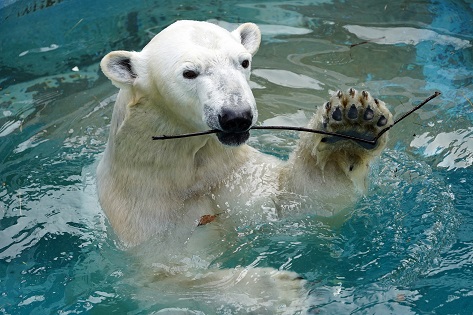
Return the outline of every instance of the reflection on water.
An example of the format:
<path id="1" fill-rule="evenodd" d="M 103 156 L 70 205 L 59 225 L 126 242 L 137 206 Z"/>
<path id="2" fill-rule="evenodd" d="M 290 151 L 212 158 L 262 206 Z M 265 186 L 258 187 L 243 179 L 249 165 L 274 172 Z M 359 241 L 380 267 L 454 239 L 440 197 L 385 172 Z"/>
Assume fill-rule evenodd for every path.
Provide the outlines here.
<path id="1" fill-rule="evenodd" d="M 428 132 L 418 136 L 411 142 L 411 146 L 417 148 L 423 148 L 423 153 L 427 156 L 439 155 L 443 154 L 443 158 L 441 162 L 436 165 L 439 167 L 445 167 L 450 170 L 458 168 L 466 168 L 473 165 L 473 126 L 466 129 L 461 129 L 451 132 L 441 132 L 434 136 L 429 134 Z"/>
<path id="2" fill-rule="evenodd" d="M 401 44 L 416 45 L 422 42 L 428 41 L 436 44 L 445 46 L 446 45 L 453 46 L 455 50 L 467 48 L 471 47 L 470 41 L 457 38 L 452 36 L 442 35 L 430 30 L 424 29 L 420 29 L 409 27 L 391 27 L 387 28 L 383 27 L 367 27 L 356 25 L 347 25 L 343 27 L 355 35 L 359 38 L 375 42 L 378 44 L 390 45 Z"/>
<path id="3" fill-rule="evenodd" d="M 419 1 L 401 2 L 348 0 L 344 1 L 228 1 L 196 4 L 192 1 L 149 1 L 137 3 L 126 1 L 56 1 L 49 6 L 42 0 L 19 0 L 0 3 L 1 28 L 10 30 L 0 34 L 0 252 L 0 314 L 152 313 L 164 307 L 193 305 L 190 300 L 166 302 L 140 286 L 136 279 L 137 262 L 120 250 L 96 199 L 94 169 L 106 142 L 112 106 L 118 92 L 99 72 L 98 61 L 106 52 L 116 49 L 138 50 L 158 31 L 178 18 L 212 20 L 230 30 L 240 22 L 253 21 L 261 26 L 263 42 L 253 62 L 252 86 L 259 107 L 261 124 L 303 125 L 318 105 L 325 101 L 330 92 L 351 87 L 366 89 L 386 102 L 397 118 L 438 89 L 442 95 L 392 129 L 388 149 L 373 167 L 369 194 L 360 200 L 345 224 L 333 230 L 311 216 L 241 228 L 225 252 L 212 263 L 226 267 L 257 265 L 297 271 L 310 281 L 314 312 L 324 314 L 360 313 L 365 314 L 395 313 L 400 314 L 467 314 L 473 303 L 471 266 L 473 247 L 472 185 L 473 142 L 472 27 L 473 5 L 465 1 Z M 285 159 L 295 145 L 297 134 L 290 132 L 258 132 L 253 133 L 249 143 L 265 152 Z M 147 300 L 137 298 L 137 292 L 146 292 Z M 205 299 L 194 303 L 204 309 Z"/>
<path id="4" fill-rule="evenodd" d="M 294 88 L 302 88 L 318 90 L 322 90 L 323 83 L 315 79 L 302 75 L 296 74 L 292 72 L 286 70 L 268 69 L 255 69 L 251 75 L 263 78 L 274 84 L 285 87 Z"/>

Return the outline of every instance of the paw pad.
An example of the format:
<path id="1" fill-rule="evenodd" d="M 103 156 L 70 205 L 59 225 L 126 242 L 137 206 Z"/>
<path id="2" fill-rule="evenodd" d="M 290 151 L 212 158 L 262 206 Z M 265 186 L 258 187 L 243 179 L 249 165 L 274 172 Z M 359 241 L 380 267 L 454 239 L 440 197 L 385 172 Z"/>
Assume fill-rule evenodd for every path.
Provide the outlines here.
<path id="1" fill-rule="evenodd" d="M 323 107 L 322 122 L 322 126 L 326 131 L 340 133 L 365 139 L 373 139 L 380 131 L 393 123 L 392 115 L 383 102 L 378 99 L 372 97 L 370 93 L 366 91 L 359 92 L 351 87 L 347 92 L 337 91 Z M 331 137 L 325 138 L 323 142 L 328 143 L 336 142 L 343 139 Z"/>
<path id="2" fill-rule="evenodd" d="M 377 126 L 380 127 L 385 126 L 387 124 L 387 120 L 385 116 L 383 114 L 379 119 L 377 123 Z"/>
<path id="3" fill-rule="evenodd" d="M 364 113 L 363 118 L 367 121 L 373 119 L 374 115 L 374 111 L 368 106 Z"/>
<path id="4" fill-rule="evenodd" d="M 334 110 L 332 114 L 332 118 L 337 121 L 341 121 L 342 119 L 342 113 L 339 107 L 337 106 L 335 110 Z"/>
<path id="5" fill-rule="evenodd" d="M 347 118 L 353 119 L 357 119 L 358 115 L 358 109 L 357 109 L 355 104 L 352 104 L 349 110 L 347 116 L 349 117 Z"/>

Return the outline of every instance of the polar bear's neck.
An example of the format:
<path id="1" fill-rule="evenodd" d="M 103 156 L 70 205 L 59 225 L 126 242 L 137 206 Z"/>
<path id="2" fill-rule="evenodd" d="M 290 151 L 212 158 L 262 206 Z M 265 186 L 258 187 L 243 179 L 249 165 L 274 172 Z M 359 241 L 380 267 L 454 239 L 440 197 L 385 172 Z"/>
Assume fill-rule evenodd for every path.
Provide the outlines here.
<path id="1" fill-rule="evenodd" d="M 119 96 L 113 112 L 110 134 L 106 150 L 97 170 L 97 178 L 101 203 L 114 228 L 131 243 L 142 241 L 142 238 L 165 230 L 187 215 L 188 208 L 182 205 L 196 202 L 196 196 L 208 196 L 241 166 L 247 161 L 251 149 L 245 145 L 235 148 L 223 146 L 214 135 L 173 140 L 153 141 L 152 136 L 166 134 L 177 134 L 192 131 L 183 129 L 178 123 L 166 123 L 170 118 L 156 104 L 144 103 L 129 106 Z M 140 235 L 128 235 L 127 229 L 138 231 Z M 144 221 L 151 222 L 145 226 L 139 223 Z"/>
<path id="2" fill-rule="evenodd" d="M 178 134 L 195 131 L 187 128 L 180 122 L 172 121 L 172 114 L 168 114 L 157 105 L 150 102 L 146 102 L 130 106 L 123 106 L 124 102 L 117 99 L 117 104 L 112 119 L 110 135 L 104 159 L 108 159 L 107 164 L 110 165 L 115 175 L 131 176 L 132 172 L 139 176 L 136 181 L 142 182 L 151 177 L 155 183 L 160 183 L 160 191 L 167 194 L 171 191 L 182 190 L 187 191 L 199 190 L 198 186 L 214 186 L 216 181 L 220 181 L 229 175 L 236 168 L 246 161 L 248 146 L 241 146 L 236 148 L 224 146 L 218 141 L 215 135 L 163 141 L 152 141 L 152 136 L 167 134 Z"/>
<path id="3" fill-rule="evenodd" d="M 156 143 L 157 141 L 149 143 L 128 139 L 124 140 L 119 136 L 114 152 L 109 155 L 111 168 L 114 178 L 122 177 L 117 182 L 125 182 L 139 188 L 141 195 L 147 191 L 154 196 L 165 195 L 181 201 L 195 195 L 200 195 L 216 187 L 238 168 L 246 160 L 245 147 L 233 149 L 223 148 L 213 139 L 202 139 L 198 141 L 171 141 Z"/>

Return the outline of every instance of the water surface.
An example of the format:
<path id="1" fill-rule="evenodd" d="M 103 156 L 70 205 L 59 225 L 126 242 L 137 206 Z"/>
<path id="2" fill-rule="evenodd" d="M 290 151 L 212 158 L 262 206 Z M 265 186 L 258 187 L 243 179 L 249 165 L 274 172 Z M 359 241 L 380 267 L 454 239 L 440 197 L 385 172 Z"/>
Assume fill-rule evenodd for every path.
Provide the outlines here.
<path id="1" fill-rule="evenodd" d="M 137 263 L 121 248 L 98 204 L 95 189 L 95 166 L 105 146 L 113 103 L 118 92 L 99 71 L 98 62 L 107 52 L 118 49 L 139 50 L 152 36 L 177 19 L 211 20 L 230 29 L 243 22 L 255 22 L 262 28 L 263 42 L 253 62 L 252 87 L 260 110 L 260 123 L 303 125 L 318 106 L 336 89 L 365 89 L 386 102 L 397 118 L 437 90 L 443 94 L 392 129 L 387 150 L 373 165 L 369 193 L 354 206 L 351 217 L 339 228 L 330 228 L 311 216 L 240 228 L 238 235 L 213 263 L 225 267 L 256 265 L 296 271 L 308 279 L 313 301 L 312 312 L 320 314 L 472 314 L 473 306 L 473 169 L 473 62 L 473 5 L 467 1 L 377 1 L 373 0 L 265 1 L 141 1 L 8 0 L 0 5 L 0 113 L 0 314 L 149 314 L 166 307 L 185 306 L 213 314 L 196 299 L 178 302 L 150 295 L 146 303 L 136 297 L 144 291 L 134 279 Z M 259 131 L 252 135 L 250 143 L 262 151 L 286 159 L 298 136 L 291 132 L 272 133 Z"/>

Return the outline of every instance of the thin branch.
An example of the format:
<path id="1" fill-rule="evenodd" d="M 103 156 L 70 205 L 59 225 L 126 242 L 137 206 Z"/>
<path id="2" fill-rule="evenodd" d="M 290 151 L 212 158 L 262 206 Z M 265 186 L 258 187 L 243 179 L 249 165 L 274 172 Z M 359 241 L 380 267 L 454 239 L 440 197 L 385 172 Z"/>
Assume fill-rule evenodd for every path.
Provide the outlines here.
<path id="1" fill-rule="evenodd" d="M 356 141 L 363 142 L 371 144 L 375 144 L 377 139 L 374 139 L 370 140 L 343 134 L 335 133 L 321 130 L 305 128 L 303 127 L 280 126 L 279 126 L 255 126 L 249 129 L 255 129 L 278 130 L 286 130 L 304 132 L 314 133 L 343 138 Z"/>
<path id="2" fill-rule="evenodd" d="M 393 124 L 380 131 L 378 135 L 372 139 L 366 139 L 343 134 L 336 133 L 320 130 L 301 127 L 281 126 L 254 126 L 249 129 L 255 130 L 257 129 L 274 130 L 285 130 L 303 132 L 307 132 L 320 134 L 342 138 L 359 142 L 362 142 L 370 144 L 375 145 L 377 141 L 381 136 L 395 125 L 414 112 L 442 93 L 437 91 L 432 95 L 430 96 L 421 103 L 413 108 L 409 111 L 396 120 L 395 120 Z M 198 136 L 211 134 L 223 131 L 213 129 L 201 132 L 189 133 L 177 135 L 169 135 L 153 136 L 151 140 L 164 140 L 175 139 Z"/>
<path id="3" fill-rule="evenodd" d="M 177 135 L 168 135 L 154 136 L 153 135 L 152 140 L 161 140 L 176 139 L 190 137 L 205 135 L 216 133 L 220 131 L 221 130 L 217 130 L 213 129 L 215 130 L 209 130 L 201 132 L 189 133 Z"/>
<path id="4" fill-rule="evenodd" d="M 378 38 L 364 41 L 359 43 L 351 44 L 350 47 L 351 48 L 361 45 L 366 44 L 371 42 L 375 42 L 380 40 L 385 39 L 384 35 L 383 37 Z"/>
<path id="5" fill-rule="evenodd" d="M 432 95 L 430 96 L 421 103 L 413 108 L 411 110 L 404 114 L 396 120 L 395 121 L 392 125 L 382 130 L 381 131 L 377 136 L 375 139 L 376 140 L 380 138 L 381 136 L 395 125 L 408 116 L 423 106 L 431 100 L 435 98 L 441 94 L 441 93 L 437 91 Z"/>

